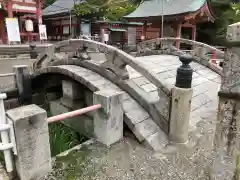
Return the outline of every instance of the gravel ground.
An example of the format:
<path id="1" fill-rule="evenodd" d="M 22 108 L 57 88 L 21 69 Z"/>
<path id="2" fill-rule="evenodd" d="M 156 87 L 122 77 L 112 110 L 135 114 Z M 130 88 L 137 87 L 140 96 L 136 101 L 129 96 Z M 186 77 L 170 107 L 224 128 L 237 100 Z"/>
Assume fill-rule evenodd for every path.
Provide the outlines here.
<path id="1" fill-rule="evenodd" d="M 217 112 L 214 107 L 209 106 L 210 112 L 204 115 L 204 117 L 197 125 L 197 129 L 194 133 L 190 133 L 188 147 L 178 147 L 178 151 L 173 152 L 174 146 L 168 146 L 164 152 L 154 152 L 146 148 L 143 144 L 139 144 L 130 132 L 126 132 L 122 141 L 108 148 L 96 142 L 91 145 L 82 148 L 56 158 L 53 164 L 54 166 L 54 171 L 42 180 L 237 180 L 233 178 L 235 171 L 233 160 L 231 156 L 225 158 L 229 161 L 217 161 L 219 153 L 214 151 L 214 146 L 215 142 L 214 138 L 218 133 L 215 132 Z M 224 167 L 225 163 L 229 164 L 233 164 L 233 169 L 228 172 Z M 213 166 L 217 163 L 218 167 Z"/>
<path id="2" fill-rule="evenodd" d="M 0 180 L 9 180 L 9 179 L 6 172 L 1 163 L 0 164 Z"/>
<path id="3" fill-rule="evenodd" d="M 166 156 L 160 153 L 154 153 L 140 145 L 134 140 L 130 138 L 125 138 L 123 141 L 113 146 L 109 149 L 98 144 L 95 144 L 89 147 L 84 148 L 67 156 L 63 157 L 57 158 L 55 165 L 55 171 L 43 180 L 108 180 L 192 180 L 196 179 L 201 180 L 207 180 L 208 176 L 207 172 L 204 166 L 200 167 L 198 163 L 195 162 L 196 158 L 189 163 L 185 156 L 178 154 L 179 155 Z"/>
<path id="4" fill-rule="evenodd" d="M 171 153 L 171 145 L 166 152 L 154 152 L 148 149 L 142 144 L 138 143 L 130 132 L 125 133 L 124 139 L 110 148 L 107 148 L 97 143 L 93 143 L 93 144 L 72 152 L 67 155 L 56 158 L 54 162 L 54 171 L 43 180 L 196 180 L 210 180 L 210 176 L 212 169 L 212 148 L 214 133 L 214 125 L 208 118 L 201 121 L 198 125 L 199 132 L 195 132 L 189 143 L 190 148 L 179 148 L 178 153 Z M 216 111 L 213 111 L 208 117 L 216 117 Z"/>
<path id="5" fill-rule="evenodd" d="M 0 74 L 11 73 L 13 72 L 13 66 L 16 65 L 31 65 L 33 62 L 34 61 L 26 58 L 17 58 L 19 59 L 14 58 L 12 59 L 0 59 Z M 12 76 L 8 76 L 10 77 L 0 77 L 0 91 L 2 92 L 7 89 L 11 89 L 15 87 L 14 77 Z"/>

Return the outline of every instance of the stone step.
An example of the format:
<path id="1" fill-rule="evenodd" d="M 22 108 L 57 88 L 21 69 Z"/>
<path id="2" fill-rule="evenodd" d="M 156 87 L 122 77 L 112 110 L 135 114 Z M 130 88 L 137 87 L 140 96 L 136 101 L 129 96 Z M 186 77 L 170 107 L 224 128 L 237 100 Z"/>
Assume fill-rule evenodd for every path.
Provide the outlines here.
<path id="1" fill-rule="evenodd" d="M 138 140 L 140 142 L 144 142 L 150 148 L 156 151 L 160 150 L 168 144 L 168 139 L 164 132 L 163 132 L 145 110 L 134 100 L 130 97 L 128 99 L 123 102 L 123 108 L 125 113 L 124 116 L 124 121 L 131 130 Z"/>

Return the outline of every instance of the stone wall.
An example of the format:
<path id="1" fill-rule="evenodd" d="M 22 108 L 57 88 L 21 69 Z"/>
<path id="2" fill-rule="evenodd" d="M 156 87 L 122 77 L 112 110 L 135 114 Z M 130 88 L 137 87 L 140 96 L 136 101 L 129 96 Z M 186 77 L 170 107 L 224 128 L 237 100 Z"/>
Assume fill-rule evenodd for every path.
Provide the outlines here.
<path id="1" fill-rule="evenodd" d="M 8 46 L 4 45 L 0 45 L 0 56 L 1 58 L 18 57 L 29 57 L 30 51 L 31 53 L 31 47 L 30 49 L 29 45 L 12 45 Z M 53 44 L 44 44 L 40 45 L 37 45 L 36 47 L 36 51 L 39 53 L 41 53 L 45 51 L 48 47 L 52 45 Z"/>
<path id="2" fill-rule="evenodd" d="M 217 153 L 216 157 L 213 161 L 214 167 L 214 179 L 238 179 L 240 178 L 238 174 L 240 173 L 238 168 L 235 167 L 239 167 L 238 161 L 240 154 L 240 145 L 238 137 L 239 137 L 240 131 L 239 127 L 240 127 L 240 88 L 239 84 L 240 66 L 240 56 L 239 52 L 240 48 L 240 24 L 236 23 L 229 26 L 227 32 L 227 50 L 225 56 L 225 60 L 223 64 L 223 73 L 222 80 L 221 89 L 219 93 L 219 104 L 218 121 L 216 124 L 216 132 L 214 144 L 215 152 Z"/>

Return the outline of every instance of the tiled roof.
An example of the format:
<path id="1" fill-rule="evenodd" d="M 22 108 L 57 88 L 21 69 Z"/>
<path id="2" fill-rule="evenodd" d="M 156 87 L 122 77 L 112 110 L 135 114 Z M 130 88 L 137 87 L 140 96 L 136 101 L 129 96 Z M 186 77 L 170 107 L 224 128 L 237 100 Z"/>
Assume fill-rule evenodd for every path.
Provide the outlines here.
<path id="1" fill-rule="evenodd" d="M 47 7 L 43 10 L 43 16 L 53 15 L 62 13 L 69 12 L 74 6 L 74 1 L 75 1 L 76 4 L 82 2 L 82 0 L 61 0 L 56 0 L 53 4 Z"/>
<path id="2" fill-rule="evenodd" d="M 194 12 L 198 10 L 206 3 L 207 3 L 207 0 L 145 0 L 135 11 L 125 17 L 125 18 L 129 18 L 148 17 L 161 16 L 162 14 L 162 3 L 163 5 L 163 14 L 166 16 L 180 14 L 192 12 Z"/>

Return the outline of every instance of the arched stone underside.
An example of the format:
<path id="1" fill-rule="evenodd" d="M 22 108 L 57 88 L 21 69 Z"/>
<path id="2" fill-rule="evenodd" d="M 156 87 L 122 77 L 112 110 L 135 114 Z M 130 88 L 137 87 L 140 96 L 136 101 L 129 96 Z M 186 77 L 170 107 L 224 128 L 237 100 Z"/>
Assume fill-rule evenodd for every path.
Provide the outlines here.
<path id="1" fill-rule="evenodd" d="M 224 52 L 212 46 L 199 42 L 187 39 L 180 38 L 167 37 L 163 38 L 158 38 L 145 41 L 139 43 L 137 47 L 137 55 L 135 56 L 141 56 L 158 55 L 162 54 L 179 56 L 186 53 L 190 54 L 194 57 L 194 61 L 199 63 L 209 68 L 215 72 L 222 76 L 223 75 L 221 67 L 212 63 L 211 61 L 211 57 L 210 57 L 206 54 L 209 52 L 215 52 L 217 57 L 217 59 L 224 59 Z M 194 48 L 192 49 L 194 50 L 182 51 L 178 49 L 173 45 L 178 41 L 185 44 L 190 45 Z"/>
<path id="2" fill-rule="evenodd" d="M 144 142 L 154 150 L 161 150 L 168 143 L 168 139 L 166 135 L 159 127 L 151 117 L 148 112 L 131 97 L 128 93 L 124 92 L 123 98 L 124 121 L 132 131 L 140 142 Z M 106 90 L 123 92 L 120 88 L 110 81 L 98 74 L 88 69 L 79 66 L 71 65 L 60 65 L 56 66 L 50 66 L 46 68 L 42 68 L 35 71 L 32 75 L 32 81 L 38 80 L 39 77 L 50 74 L 57 74 L 67 76 L 83 85 L 89 89 L 93 92 L 97 91 Z"/>

